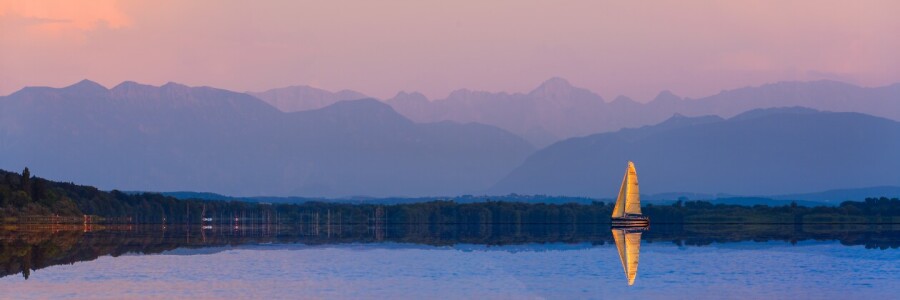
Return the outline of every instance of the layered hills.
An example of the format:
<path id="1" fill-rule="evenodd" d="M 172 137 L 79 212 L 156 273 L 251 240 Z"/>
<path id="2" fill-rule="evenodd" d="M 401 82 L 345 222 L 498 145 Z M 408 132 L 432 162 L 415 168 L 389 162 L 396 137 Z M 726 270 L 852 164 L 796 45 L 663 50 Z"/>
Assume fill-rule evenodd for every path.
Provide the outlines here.
<path id="1" fill-rule="evenodd" d="M 714 115 L 727 118 L 753 109 L 798 106 L 837 112 L 858 112 L 900 121 L 900 84 L 877 87 L 862 87 L 835 81 L 783 82 L 726 90 L 714 95 L 694 99 L 681 97 L 669 91 L 663 91 L 648 101 L 635 101 L 625 95 L 606 100 L 595 92 L 574 85 L 562 78 L 551 78 L 527 93 L 486 92 L 463 89 L 452 92 L 446 98 L 429 99 L 421 93 L 403 92 L 383 101 L 389 104 L 398 112 L 416 122 L 452 121 L 464 123 L 473 122 L 495 126 L 517 134 L 540 148 L 564 139 L 660 123 L 675 114 L 690 116 Z M 333 93 L 305 86 L 295 86 L 252 94 L 285 111 L 299 111 L 319 108 L 324 105 L 343 100 L 365 98 L 362 94 L 346 90 Z"/>
<path id="2" fill-rule="evenodd" d="M 540 150 L 489 191 L 494 194 L 515 193 L 577 196 L 612 197 L 619 187 L 626 161 L 636 161 L 643 194 L 686 191 L 700 193 L 724 193 L 740 195 L 787 194 L 828 190 L 836 187 L 851 188 L 897 185 L 900 181 L 900 122 L 858 113 L 823 112 L 806 108 L 777 108 L 754 110 L 725 119 L 716 116 L 700 117 L 675 116 L 660 124 L 569 139 Z"/>
<path id="3" fill-rule="evenodd" d="M 232 195 L 380 196 L 457 194 L 485 189 L 501 178 L 534 150 L 530 144 L 509 132 L 487 125 L 444 122 L 421 124 L 410 121 L 382 102 L 370 99 L 339 102 L 320 109 L 287 114 L 250 95 L 207 87 L 192 87 L 171 83 L 159 87 L 126 82 L 110 89 L 90 81 L 83 81 L 65 88 L 27 88 L 0 99 L 0 167 L 10 169 L 29 168 L 56 180 L 76 181 L 108 189 L 159 191 L 188 190 L 216 192 Z"/>

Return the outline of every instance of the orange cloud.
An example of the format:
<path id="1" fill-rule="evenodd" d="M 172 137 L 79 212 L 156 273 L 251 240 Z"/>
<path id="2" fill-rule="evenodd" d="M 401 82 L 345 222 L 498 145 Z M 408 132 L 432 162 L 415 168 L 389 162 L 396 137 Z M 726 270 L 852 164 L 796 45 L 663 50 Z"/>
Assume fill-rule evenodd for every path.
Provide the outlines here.
<path id="1" fill-rule="evenodd" d="M 74 1 L 54 0 L 34 0 L 26 1 L 0 0 L 0 18 L 16 18 L 29 20 L 28 25 L 41 31 L 56 32 L 67 30 L 78 30 L 83 31 L 92 30 L 101 26 L 114 29 L 126 27 L 131 25 L 131 20 L 119 7 L 117 0 Z"/>

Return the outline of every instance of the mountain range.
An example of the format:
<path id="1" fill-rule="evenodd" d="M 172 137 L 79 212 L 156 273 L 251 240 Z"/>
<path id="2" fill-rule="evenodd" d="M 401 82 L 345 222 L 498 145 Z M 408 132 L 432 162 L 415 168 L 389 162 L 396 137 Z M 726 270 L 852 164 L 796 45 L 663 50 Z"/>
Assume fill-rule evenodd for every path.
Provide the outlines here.
<path id="1" fill-rule="evenodd" d="M 676 114 L 688 116 L 716 115 L 727 118 L 752 109 L 799 106 L 838 112 L 859 112 L 900 121 L 900 84 L 870 88 L 834 81 L 783 82 L 723 91 L 717 94 L 696 99 L 682 98 L 668 91 L 661 92 L 651 101 L 642 104 L 622 95 L 608 102 L 592 91 L 574 86 L 563 78 L 550 78 L 528 93 L 498 93 L 460 89 L 442 99 L 430 100 L 420 93 L 401 92 L 392 98 L 383 100 L 400 113 L 416 122 L 454 121 L 464 123 L 472 122 L 493 125 L 517 134 L 540 148 L 567 138 L 659 123 Z M 303 86 L 298 86 L 256 93 L 260 98 L 285 111 L 295 111 L 319 108 L 323 104 L 317 99 L 328 99 L 333 102 L 351 98 L 363 98 L 362 94 L 346 90 L 334 93 Z"/>
<path id="2" fill-rule="evenodd" d="M 730 91 L 700 99 L 683 99 L 666 92 L 645 105 L 622 97 L 608 103 L 593 92 L 572 86 L 563 79 L 553 78 L 527 94 L 492 93 L 462 90 L 434 102 L 417 93 L 401 93 L 391 99 L 379 101 L 351 91 L 332 93 L 303 85 L 249 95 L 210 87 L 190 87 L 172 82 L 158 87 L 126 81 L 111 89 L 86 80 L 65 88 L 29 87 L 0 99 L 0 169 L 31 168 L 34 173 L 57 180 L 82 182 L 106 189 L 153 191 L 201 191 L 237 196 L 366 197 L 432 197 L 490 193 L 496 195 L 510 193 L 606 198 L 614 196 L 625 161 L 635 160 L 647 194 L 692 193 L 743 195 L 771 195 L 805 193 L 834 189 L 900 185 L 900 171 L 897 122 L 882 117 L 898 118 L 897 85 L 878 88 L 863 88 L 835 82 L 780 83 Z M 863 111 L 870 114 L 821 111 L 802 107 L 755 109 L 794 102 L 807 106 Z M 299 95 L 312 95 L 307 102 L 293 101 Z M 533 145 L 553 143 L 537 151 Z"/>
<path id="3" fill-rule="evenodd" d="M 747 195 L 803 193 L 833 189 L 837 187 L 850 188 L 897 185 L 900 179 L 900 122 L 858 113 L 823 112 L 811 109 L 796 107 L 752 110 L 727 119 L 716 116 L 688 117 L 677 115 L 659 124 L 565 140 L 538 151 L 490 190 L 490 194 L 518 193 L 575 196 L 613 197 L 617 193 L 627 160 L 635 161 L 644 194 L 687 191 L 698 193 Z"/>
<path id="4" fill-rule="evenodd" d="M 332 92 L 325 90 L 303 85 L 304 86 L 293 86 L 273 89 L 262 92 L 249 92 L 247 93 L 264 101 L 284 112 L 292 112 L 319 109 L 341 101 L 370 98 L 365 95 L 351 90 L 343 90 L 336 92 Z"/>
<path id="5" fill-rule="evenodd" d="M 422 124 L 412 122 L 377 100 L 368 99 L 339 102 L 320 109 L 289 113 L 282 112 L 250 95 L 207 87 L 192 87 L 171 83 L 159 87 L 125 82 L 111 89 L 86 80 L 65 88 L 27 88 L 0 99 L 0 167 L 19 170 L 27 166 L 36 174 L 59 180 L 75 181 L 110 189 L 159 191 L 194 190 L 245 196 L 272 195 L 339 196 L 399 196 L 441 195 L 482 190 L 496 182 L 535 149 L 518 136 L 488 125 L 445 122 Z"/>

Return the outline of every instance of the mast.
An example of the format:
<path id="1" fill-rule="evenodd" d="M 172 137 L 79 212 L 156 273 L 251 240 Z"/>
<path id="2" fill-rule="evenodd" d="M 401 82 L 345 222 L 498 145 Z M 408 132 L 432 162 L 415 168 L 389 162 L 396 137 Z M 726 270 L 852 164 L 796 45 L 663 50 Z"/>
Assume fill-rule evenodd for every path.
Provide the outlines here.
<path id="1" fill-rule="evenodd" d="M 633 162 L 629 161 L 626 173 L 626 198 L 624 212 L 629 215 L 639 215 L 641 214 L 639 189 L 638 180 Z"/>

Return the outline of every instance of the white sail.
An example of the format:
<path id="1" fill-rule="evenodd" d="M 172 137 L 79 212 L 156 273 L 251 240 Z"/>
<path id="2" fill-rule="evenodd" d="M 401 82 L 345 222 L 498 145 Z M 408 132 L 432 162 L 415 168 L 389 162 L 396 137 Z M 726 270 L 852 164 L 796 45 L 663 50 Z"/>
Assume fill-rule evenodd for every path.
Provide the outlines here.
<path id="1" fill-rule="evenodd" d="M 623 217 L 625 212 L 626 188 L 627 188 L 628 172 L 626 171 L 625 175 L 622 182 L 615 206 L 613 210 L 612 217 L 615 218 Z"/>
<path id="2" fill-rule="evenodd" d="M 613 218 L 618 218 L 622 217 L 626 214 L 641 215 L 639 187 L 636 172 L 633 162 L 629 161 L 620 189 L 612 215 Z"/>
<path id="3" fill-rule="evenodd" d="M 639 215 L 641 214 L 639 189 L 638 180 L 633 162 L 628 162 L 626 190 L 625 213 L 628 214 L 634 214 Z"/>

